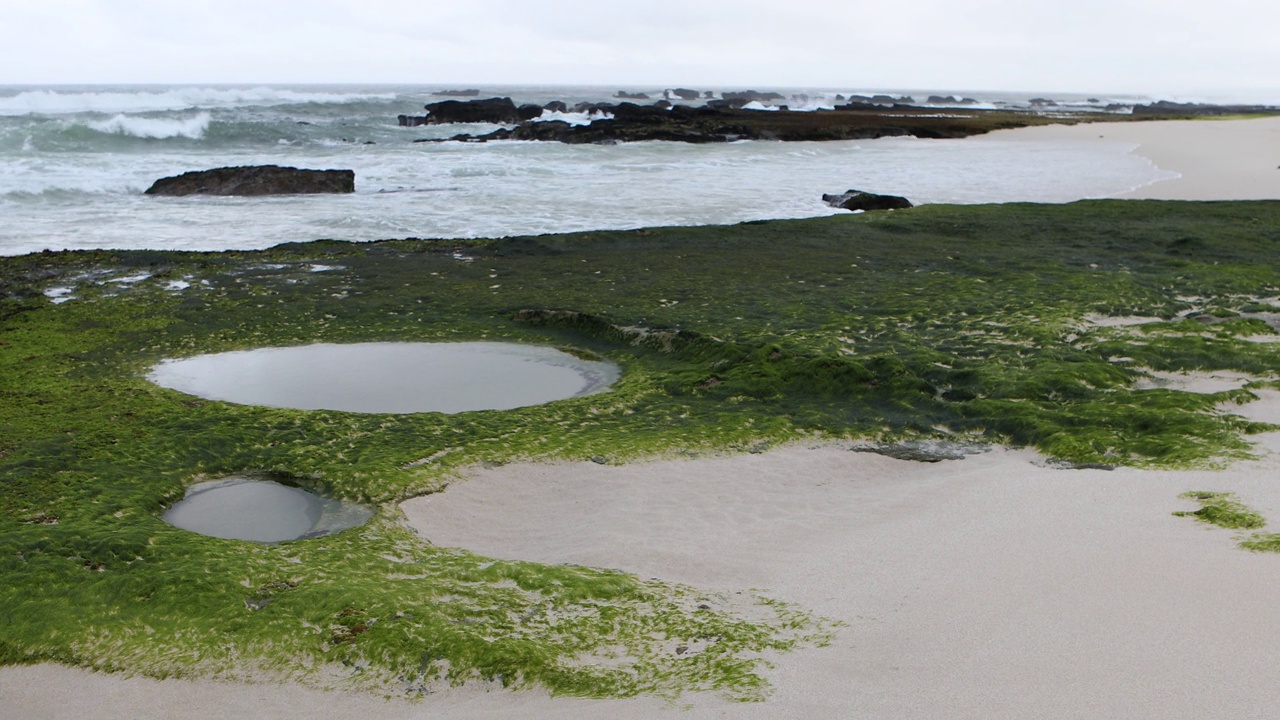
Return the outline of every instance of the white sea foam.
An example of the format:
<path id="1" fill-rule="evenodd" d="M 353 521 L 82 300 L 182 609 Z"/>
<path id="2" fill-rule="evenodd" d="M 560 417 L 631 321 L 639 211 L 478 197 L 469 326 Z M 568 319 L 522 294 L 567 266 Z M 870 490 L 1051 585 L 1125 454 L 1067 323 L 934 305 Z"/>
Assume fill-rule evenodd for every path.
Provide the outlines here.
<path id="1" fill-rule="evenodd" d="M 597 120 L 610 120 L 614 118 L 614 114 L 596 111 L 591 113 L 581 112 L 564 112 L 544 110 L 541 116 L 532 119 L 536 122 L 560 121 L 576 126 L 588 125 Z"/>
<path id="2" fill-rule="evenodd" d="M 778 111 L 779 107 L 764 104 L 756 99 L 742 106 L 742 109 L 748 110 L 767 111 Z"/>
<path id="3" fill-rule="evenodd" d="M 793 96 L 787 104 L 788 108 L 793 111 L 804 112 L 810 112 L 818 110 L 835 110 L 835 102 L 832 97 L 822 96 Z"/>
<path id="4" fill-rule="evenodd" d="M 304 92 L 288 89 L 262 87 L 237 89 L 192 87 L 158 90 L 77 92 L 57 90 L 30 90 L 0 98 L 0 115 L 55 114 L 70 114 L 86 112 L 118 113 L 257 106 L 271 106 L 308 103 L 346 103 L 395 98 L 395 93 L 348 93 Z"/>
<path id="5" fill-rule="evenodd" d="M 87 126 L 99 132 L 143 138 L 160 139 L 183 137 L 194 139 L 202 139 L 209 126 L 212 117 L 207 111 L 188 118 L 169 119 L 163 118 L 147 118 L 119 114 L 107 120 L 86 122 Z"/>

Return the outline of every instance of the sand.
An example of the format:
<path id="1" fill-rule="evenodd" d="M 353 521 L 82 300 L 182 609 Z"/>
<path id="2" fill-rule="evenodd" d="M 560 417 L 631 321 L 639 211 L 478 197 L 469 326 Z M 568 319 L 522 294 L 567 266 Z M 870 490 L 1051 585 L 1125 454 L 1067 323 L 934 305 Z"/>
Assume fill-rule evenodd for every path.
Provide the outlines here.
<path id="1" fill-rule="evenodd" d="M 1067 140 L 1085 143 L 1118 142 L 1133 145 L 1135 154 L 1150 160 L 1160 169 L 1177 173 L 1179 177 L 1119 193 L 1115 197 L 1139 199 L 1216 200 L 1280 199 L 1280 117 L 1234 120 L 1144 121 L 1082 124 L 1073 126 L 1052 125 L 995 132 L 977 141 L 1012 142 L 1027 140 Z"/>
<path id="2" fill-rule="evenodd" d="M 780 655 L 768 675 L 776 691 L 764 703 L 740 704 L 702 693 L 673 704 L 650 698 L 595 701 L 474 687 L 439 693 L 417 703 L 275 685 L 128 678 L 53 665 L 0 668 L 0 718 L 446 718 L 1017 718 L 1271 718 L 1280 681 L 1280 557 L 1237 549 L 1238 534 L 1170 514 L 1196 506 L 1177 495 L 1191 489 L 1228 491 L 1280 525 L 1280 434 L 1258 436 L 1260 458 L 1219 471 L 1064 470 L 1047 467 L 1034 452 L 1003 449 L 936 464 L 907 462 L 833 446 L 784 448 L 757 455 L 657 461 L 617 467 L 592 464 L 516 465 L 477 471 L 442 494 L 404 503 L 407 521 L 430 541 L 500 557 L 610 567 L 725 592 L 752 587 L 845 623 L 831 646 Z M 1130 196 L 1202 199 L 1280 197 L 1280 119 L 1055 126 L 997 133 L 989 141 L 1041 136 L 1132 142 L 1136 152 L 1183 177 L 1137 190 Z M 1280 424 L 1280 391 L 1260 391 L 1261 400 L 1231 411 Z M 1237 381 L 1225 377 L 1187 380 L 1188 384 Z"/>

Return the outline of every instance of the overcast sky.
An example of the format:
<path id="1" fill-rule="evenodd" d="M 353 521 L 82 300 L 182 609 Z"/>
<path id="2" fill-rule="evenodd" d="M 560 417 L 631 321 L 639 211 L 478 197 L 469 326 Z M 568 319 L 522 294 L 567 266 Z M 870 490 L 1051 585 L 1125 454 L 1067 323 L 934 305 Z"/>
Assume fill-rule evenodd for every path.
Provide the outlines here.
<path id="1" fill-rule="evenodd" d="M 1251 96 L 1280 103 L 1280 4 L 1274 0 L 848 0 L 107 0 L 0 0 L 0 83 L 281 83 L 562 84 L 726 86 L 1007 90 Z"/>

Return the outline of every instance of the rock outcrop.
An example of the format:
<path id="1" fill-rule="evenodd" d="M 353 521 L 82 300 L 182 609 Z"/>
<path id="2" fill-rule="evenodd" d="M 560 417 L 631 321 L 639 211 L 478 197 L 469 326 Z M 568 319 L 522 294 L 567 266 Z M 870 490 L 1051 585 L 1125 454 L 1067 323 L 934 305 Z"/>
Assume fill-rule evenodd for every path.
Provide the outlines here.
<path id="1" fill-rule="evenodd" d="M 684 88 L 677 88 L 664 90 L 664 97 L 669 98 L 673 96 L 682 100 L 689 101 L 698 99 L 701 95 L 700 91 Z"/>
<path id="2" fill-rule="evenodd" d="M 904 197 L 870 193 L 853 189 L 851 189 L 842 194 L 824 194 L 822 198 L 824 202 L 833 207 L 853 211 L 888 210 L 910 208 L 914 205 Z"/>
<path id="3" fill-rule="evenodd" d="M 354 193 L 354 172 L 350 170 L 318 170 L 266 165 L 229 167 L 190 172 L 157 180 L 145 193 L 149 195 L 178 196 L 193 195 L 250 196 L 289 194 Z"/>
<path id="4" fill-rule="evenodd" d="M 521 116 L 521 111 L 510 97 L 467 101 L 447 100 L 423 105 L 428 115 L 424 116 L 399 115 L 398 119 L 401 126 L 415 126 L 433 124 L 474 123 L 515 124 L 530 118 Z"/>
<path id="5" fill-rule="evenodd" d="M 754 90 L 722 92 L 720 99 L 712 101 L 707 104 L 722 108 L 741 108 L 751 102 L 769 103 L 778 100 L 784 99 L 784 95 L 774 92 L 760 92 Z"/>
<path id="6" fill-rule="evenodd" d="M 1132 106 L 1132 115 L 1151 116 L 1209 116 L 1261 114 L 1271 115 L 1280 114 L 1280 107 L 1257 105 L 1220 105 L 1193 103 L 1182 103 L 1167 101 L 1159 101 L 1154 103 Z"/>

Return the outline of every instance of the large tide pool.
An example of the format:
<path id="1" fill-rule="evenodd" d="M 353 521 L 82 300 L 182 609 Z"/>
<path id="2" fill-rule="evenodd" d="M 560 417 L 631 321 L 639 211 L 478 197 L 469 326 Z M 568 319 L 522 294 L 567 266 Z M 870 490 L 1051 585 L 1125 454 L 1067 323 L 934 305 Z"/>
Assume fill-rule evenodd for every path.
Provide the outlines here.
<path id="1" fill-rule="evenodd" d="M 607 390 L 620 376 L 620 368 L 608 362 L 582 359 L 551 347 L 495 342 L 422 343 L 416 342 L 380 342 L 348 344 L 318 344 L 217 353 L 161 362 L 147 376 L 161 386 L 203 398 L 240 404 L 309 410 L 333 410 L 364 413 L 446 413 L 526 407 Z"/>

